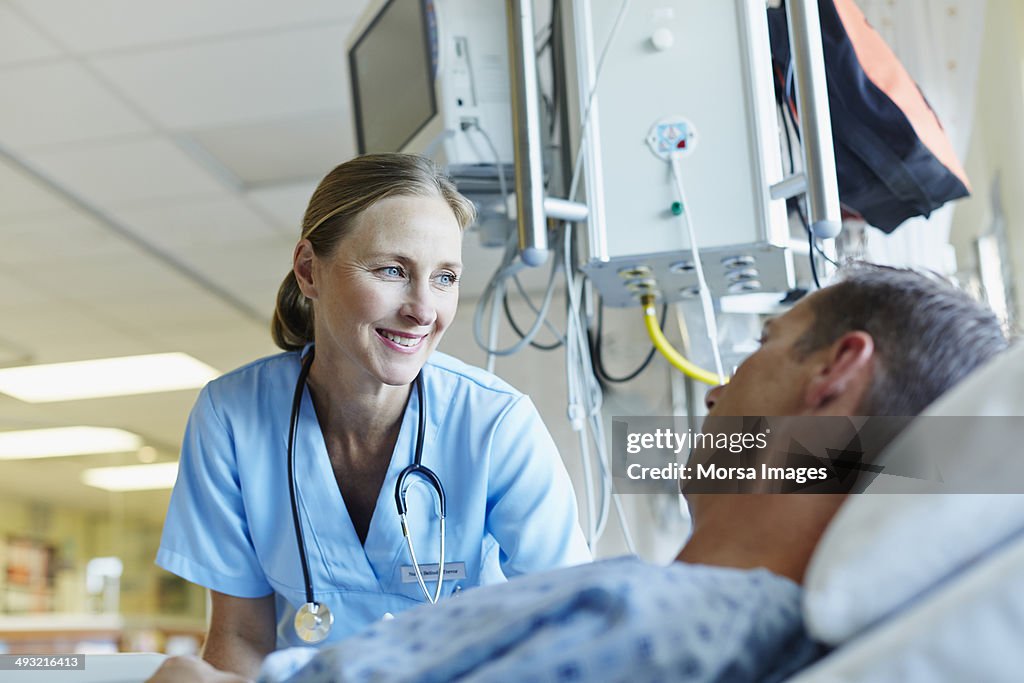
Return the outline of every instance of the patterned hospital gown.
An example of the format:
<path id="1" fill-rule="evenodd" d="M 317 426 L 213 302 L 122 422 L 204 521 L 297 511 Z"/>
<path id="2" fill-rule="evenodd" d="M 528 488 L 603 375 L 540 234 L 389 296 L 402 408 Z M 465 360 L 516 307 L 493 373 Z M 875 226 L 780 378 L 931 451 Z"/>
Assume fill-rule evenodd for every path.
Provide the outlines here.
<path id="1" fill-rule="evenodd" d="M 764 569 L 744 570 L 676 563 L 663 567 L 626 557 L 516 578 L 510 582 L 471 590 L 435 606 L 425 605 L 374 625 L 351 638 L 321 650 L 294 648 L 273 653 L 264 663 L 260 683 L 339 683 L 351 681 L 484 682 L 562 682 L 587 681 L 642 683 L 648 681 L 729 682 L 782 680 L 825 653 L 806 636 L 800 614 L 800 587 Z"/>

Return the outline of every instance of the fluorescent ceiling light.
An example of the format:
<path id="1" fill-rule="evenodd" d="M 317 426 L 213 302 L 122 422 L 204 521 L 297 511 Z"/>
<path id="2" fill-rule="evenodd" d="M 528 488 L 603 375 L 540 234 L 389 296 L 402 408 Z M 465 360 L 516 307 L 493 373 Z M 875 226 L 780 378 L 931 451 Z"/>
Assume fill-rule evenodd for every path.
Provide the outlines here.
<path id="1" fill-rule="evenodd" d="M 28 366 L 0 369 L 0 391 L 23 401 L 31 403 L 51 402 L 103 397 L 130 395 L 198 388 L 220 374 L 217 370 L 184 353 L 166 353 Z"/>
<path id="2" fill-rule="evenodd" d="M 0 432 L 0 460 L 27 459 L 103 453 L 129 452 L 138 450 L 144 444 L 140 436 L 120 429 L 83 426 L 68 427 L 17 431 Z"/>
<path id="3" fill-rule="evenodd" d="M 178 467 L 178 462 L 112 467 L 92 468 L 83 471 L 81 477 L 83 483 L 90 486 L 111 491 L 129 491 L 163 489 L 173 488 L 177 475 Z"/>

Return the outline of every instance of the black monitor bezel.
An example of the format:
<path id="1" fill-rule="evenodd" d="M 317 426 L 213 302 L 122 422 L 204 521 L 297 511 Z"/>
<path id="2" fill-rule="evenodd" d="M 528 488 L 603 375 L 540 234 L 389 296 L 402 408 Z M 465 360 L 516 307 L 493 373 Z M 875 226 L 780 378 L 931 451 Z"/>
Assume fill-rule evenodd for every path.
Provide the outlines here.
<path id="1" fill-rule="evenodd" d="M 359 154 L 367 154 L 356 64 L 356 53 L 359 47 L 394 3 L 402 0 L 388 0 L 382 7 L 349 50 L 348 54 L 353 110 L 356 127 L 357 149 Z M 430 113 L 418 127 L 394 151 L 400 151 L 423 130 L 438 113 L 438 108 L 432 54 L 431 35 L 427 13 L 427 4 L 432 0 L 418 0 L 420 8 L 421 27 L 423 32 L 423 43 L 425 50 L 423 63 L 427 73 L 429 87 Z"/>

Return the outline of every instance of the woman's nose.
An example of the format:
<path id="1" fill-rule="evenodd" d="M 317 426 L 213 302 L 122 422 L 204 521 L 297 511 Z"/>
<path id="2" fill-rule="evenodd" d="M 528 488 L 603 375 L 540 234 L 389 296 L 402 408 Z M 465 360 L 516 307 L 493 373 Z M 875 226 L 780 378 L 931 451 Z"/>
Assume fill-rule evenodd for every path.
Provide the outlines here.
<path id="1" fill-rule="evenodd" d="M 428 285 L 412 287 L 409 295 L 402 308 L 402 314 L 418 326 L 428 327 L 433 325 L 437 317 L 437 309 Z"/>

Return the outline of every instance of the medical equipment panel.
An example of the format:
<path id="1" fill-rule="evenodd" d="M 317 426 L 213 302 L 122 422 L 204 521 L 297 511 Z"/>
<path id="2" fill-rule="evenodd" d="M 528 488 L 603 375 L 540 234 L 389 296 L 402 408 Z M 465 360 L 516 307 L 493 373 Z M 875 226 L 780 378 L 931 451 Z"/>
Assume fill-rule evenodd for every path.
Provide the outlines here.
<path id="1" fill-rule="evenodd" d="M 583 113 L 591 101 L 584 139 L 587 200 L 591 210 L 586 270 L 608 306 L 638 305 L 643 294 L 653 293 L 662 301 L 679 301 L 695 295 L 697 283 L 685 220 L 692 223 L 710 293 L 716 296 L 752 292 L 786 291 L 795 283 L 784 199 L 771 199 L 769 187 L 783 178 L 775 109 L 764 0 L 636 0 L 620 18 L 619 3 L 576 0 L 572 7 L 580 88 L 576 107 Z M 601 49 L 609 44 L 592 102 L 590 98 Z M 614 41 L 607 42 L 619 21 Z"/>

